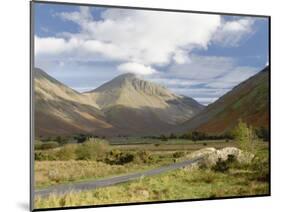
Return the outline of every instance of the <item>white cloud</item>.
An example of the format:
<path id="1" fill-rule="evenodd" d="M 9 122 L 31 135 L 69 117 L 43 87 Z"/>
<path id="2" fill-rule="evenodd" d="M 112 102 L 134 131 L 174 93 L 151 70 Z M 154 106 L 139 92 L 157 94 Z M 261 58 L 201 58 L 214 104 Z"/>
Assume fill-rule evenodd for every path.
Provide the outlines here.
<path id="1" fill-rule="evenodd" d="M 51 38 L 53 37 L 42 38 L 35 36 L 34 40 L 35 46 L 34 45 L 35 55 L 40 54 L 50 53 L 49 54 L 61 53 L 66 50 L 65 49 L 66 45 L 65 44 L 65 40 L 62 38 Z"/>
<path id="2" fill-rule="evenodd" d="M 214 35 L 213 39 L 215 42 L 220 44 L 224 46 L 238 46 L 242 39 L 250 35 L 254 32 L 253 26 L 254 26 L 255 19 L 253 18 L 241 18 L 231 21 L 223 21 L 222 19 L 222 24 Z"/>
<path id="3" fill-rule="evenodd" d="M 87 7 L 80 7 L 80 11 L 70 12 L 62 12 L 55 15 L 66 21 L 70 21 L 78 25 L 80 30 L 76 33 L 64 32 L 59 33 L 56 37 L 41 37 L 35 36 L 35 53 L 38 58 L 43 56 L 54 57 L 93 58 L 102 58 L 121 63 L 134 63 L 143 65 L 151 68 L 156 65 L 161 66 L 173 63 L 181 65 L 190 62 L 190 53 L 195 49 L 207 49 L 212 41 L 226 45 L 237 45 L 240 40 L 247 34 L 251 33 L 254 19 L 248 18 L 242 18 L 230 21 L 224 21 L 220 15 L 164 12 L 136 10 L 116 9 L 107 9 L 101 13 L 101 19 L 95 20 L 91 13 L 91 8 Z"/>
<path id="4" fill-rule="evenodd" d="M 188 61 L 188 52 L 197 48 L 207 48 L 214 33 L 220 25 L 221 21 L 221 17 L 217 15 L 178 13 L 149 11 L 116 9 L 108 9 L 103 12 L 101 20 L 94 20 L 88 7 L 81 7 L 79 12 L 64 12 L 56 15 L 67 21 L 71 21 L 77 24 L 80 28 L 80 32 L 74 34 L 67 32 L 61 33 L 56 37 L 50 37 L 42 38 L 36 37 L 35 42 L 37 56 L 43 54 L 55 55 L 62 54 L 71 54 L 75 55 L 80 54 L 95 56 L 98 55 L 113 60 L 124 62 L 133 62 L 145 65 L 164 65 L 174 61 L 180 64 Z"/>
<path id="5" fill-rule="evenodd" d="M 120 65 L 116 68 L 120 71 L 124 73 L 133 73 L 139 75 L 150 75 L 157 72 L 155 69 L 151 68 L 151 67 L 136 63 L 125 63 Z"/>
<path id="6" fill-rule="evenodd" d="M 254 75 L 261 70 L 257 70 L 257 68 L 245 66 L 237 66 L 239 67 L 234 67 L 226 74 L 218 78 L 212 82 L 210 82 L 206 85 L 209 87 L 214 88 L 231 88 L 236 85 Z"/>
<path id="7" fill-rule="evenodd" d="M 101 19 L 97 20 L 92 15 L 89 7 L 81 7 L 79 12 L 63 12 L 55 15 L 66 21 L 70 21 L 78 25 L 79 29 L 78 33 L 62 32 L 53 37 L 41 37 L 35 36 L 35 44 L 36 64 L 40 63 L 47 67 L 53 64 L 51 68 L 65 64 L 61 68 L 68 69 L 70 62 L 77 62 L 73 71 L 82 70 L 81 64 L 91 61 L 107 61 L 111 63 L 115 74 L 129 72 L 145 76 L 153 81 L 161 83 L 178 92 L 196 98 L 205 98 L 205 102 L 213 100 L 236 84 L 250 76 L 256 71 L 250 68 L 237 65 L 234 59 L 225 57 L 205 56 L 196 56 L 193 52 L 198 49 L 205 50 L 213 43 L 231 47 L 239 45 L 242 40 L 253 33 L 254 18 L 238 18 L 231 20 L 225 20 L 219 15 L 164 12 L 136 10 L 114 9 L 107 9 L 101 13 Z M 207 91 L 193 86 L 209 86 L 205 89 L 217 88 Z"/>
<path id="8" fill-rule="evenodd" d="M 207 56 L 200 56 L 192 55 L 191 54 L 190 59 L 191 60 L 186 63 L 180 64 L 175 64 L 170 67 L 168 71 L 169 75 L 172 76 L 184 79 L 190 79 L 199 81 L 206 80 L 211 80 L 224 74 L 235 67 L 235 61 L 231 58 L 227 57 Z"/>

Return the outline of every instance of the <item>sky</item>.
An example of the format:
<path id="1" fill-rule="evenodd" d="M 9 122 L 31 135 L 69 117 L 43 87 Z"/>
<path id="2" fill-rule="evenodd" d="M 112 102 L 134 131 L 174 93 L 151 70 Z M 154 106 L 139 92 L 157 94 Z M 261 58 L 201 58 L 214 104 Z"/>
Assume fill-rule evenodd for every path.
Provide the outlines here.
<path id="1" fill-rule="evenodd" d="M 268 63 L 268 19 L 259 17 L 218 15 L 206 14 L 166 12 L 96 7 L 80 7 L 75 5 L 35 3 L 34 44 L 35 66 L 42 69 L 50 75 L 63 83 L 80 92 L 91 90 L 119 75 L 125 73 L 134 73 L 142 78 L 165 86 L 179 95 L 184 95 L 193 98 L 202 104 L 207 105 L 213 102 L 241 82 L 261 71 Z"/>

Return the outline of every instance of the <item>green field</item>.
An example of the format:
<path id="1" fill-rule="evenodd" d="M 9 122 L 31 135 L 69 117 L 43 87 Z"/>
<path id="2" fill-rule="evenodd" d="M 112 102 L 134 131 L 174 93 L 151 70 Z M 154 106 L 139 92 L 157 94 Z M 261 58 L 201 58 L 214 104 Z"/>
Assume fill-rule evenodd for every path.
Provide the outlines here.
<path id="1" fill-rule="evenodd" d="M 208 198 L 231 196 L 252 195 L 268 194 L 269 190 L 268 179 L 268 142 L 257 141 L 256 144 L 257 154 L 253 163 L 248 165 L 240 165 L 235 163 L 231 165 L 228 171 L 219 172 L 209 169 L 201 169 L 197 170 L 187 169 L 181 169 L 123 184 L 60 196 L 56 195 L 52 195 L 46 198 L 36 197 L 35 202 L 36 208 L 57 207 L 102 204 L 151 201 L 185 199 Z M 126 174 L 151 169 L 185 159 L 191 152 L 208 147 L 214 147 L 218 149 L 228 147 L 237 146 L 237 142 L 224 140 L 200 141 L 195 142 L 186 140 L 175 139 L 161 143 L 154 139 L 153 143 L 143 142 L 137 142 L 141 139 L 131 138 L 136 142 L 121 143 L 97 139 L 91 144 L 68 144 L 48 149 L 39 149 L 35 151 L 37 158 L 35 162 L 35 185 L 37 189 L 47 187 L 53 185 L 77 182 L 87 180 L 100 179 L 106 177 Z"/>

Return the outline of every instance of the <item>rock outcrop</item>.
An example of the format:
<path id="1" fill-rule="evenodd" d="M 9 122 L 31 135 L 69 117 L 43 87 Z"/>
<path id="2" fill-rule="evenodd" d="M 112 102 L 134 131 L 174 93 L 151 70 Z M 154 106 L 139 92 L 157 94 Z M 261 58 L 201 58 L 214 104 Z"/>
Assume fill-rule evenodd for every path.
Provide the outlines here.
<path id="1" fill-rule="evenodd" d="M 188 167 L 185 168 L 190 169 L 197 169 L 201 167 L 211 168 L 212 167 L 220 160 L 221 161 L 226 161 L 230 159 L 230 158 L 233 159 L 242 164 L 246 164 L 250 163 L 253 159 L 254 158 L 254 154 L 241 150 L 235 147 L 228 147 L 218 150 L 214 148 L 206 148 L 196 151 L 192 153 L 187 157 L 191 159 L 194 158 L 202 157 L 202 159 Z"/>

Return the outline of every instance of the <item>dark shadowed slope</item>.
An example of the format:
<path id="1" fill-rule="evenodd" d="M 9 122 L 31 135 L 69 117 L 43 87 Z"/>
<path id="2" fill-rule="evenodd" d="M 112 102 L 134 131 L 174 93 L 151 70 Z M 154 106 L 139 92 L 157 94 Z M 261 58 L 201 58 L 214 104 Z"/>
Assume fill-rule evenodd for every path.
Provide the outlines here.
<path id="1" fill-rule="evenodd" d="M 268 128 L 269 126 L 269 71 L 267 66 L 266 68 L 257 74 L 236 86 L 229 92 L 220 98 L 215 102 L 206 107 L 202 112 L 185 123 L 179 128 L 183 131 L 190 131 L 195 130 L 204 132 L 209 133 L 223 133 L 227 131 L 232 129 L 237 123 L 239 119 L 241 119 L 254 127 L 258 127 L 262 126 Z"/>

